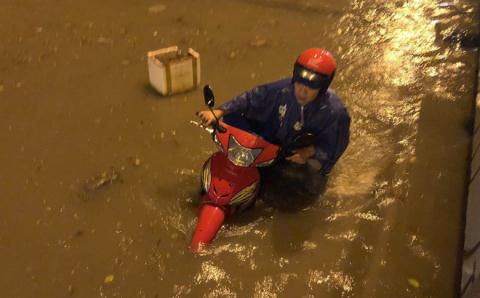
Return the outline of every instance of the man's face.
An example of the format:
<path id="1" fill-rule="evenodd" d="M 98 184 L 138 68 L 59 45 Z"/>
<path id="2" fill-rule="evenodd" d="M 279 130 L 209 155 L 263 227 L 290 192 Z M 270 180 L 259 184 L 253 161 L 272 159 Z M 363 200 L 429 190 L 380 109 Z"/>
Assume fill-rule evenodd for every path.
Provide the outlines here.
<path id="1" fill-rule="evenodd" d="M 294 82 L 294 86 L 295 96 L 297 100 L 300 105 L 305 105 L 312 101 L 318 96 L 320 89 L 313 89 L 307 86 L 297 82 Z"/>

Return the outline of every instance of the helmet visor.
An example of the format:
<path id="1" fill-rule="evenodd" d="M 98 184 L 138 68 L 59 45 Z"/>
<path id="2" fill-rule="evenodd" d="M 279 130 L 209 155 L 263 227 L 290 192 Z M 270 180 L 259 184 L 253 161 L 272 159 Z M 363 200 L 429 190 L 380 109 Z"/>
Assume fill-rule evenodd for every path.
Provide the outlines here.
<path id="1" fill-rule="evenodd" d="M 305 85 L 313 89 L 321 89 L 329 83 L 329 77 L 325 75 L 322 75 L 316 72 L 314 72 L 296 63 L 294 67 L 293 80 L 300 83 Z"/>

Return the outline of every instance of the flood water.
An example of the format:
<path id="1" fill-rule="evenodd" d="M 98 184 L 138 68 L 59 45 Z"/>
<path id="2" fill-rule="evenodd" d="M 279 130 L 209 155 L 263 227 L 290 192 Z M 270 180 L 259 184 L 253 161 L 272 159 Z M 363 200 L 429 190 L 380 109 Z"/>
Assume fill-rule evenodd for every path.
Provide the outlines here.
<path id="1" fill-rule="evenodd" d="M 112 1 L 0 0 L 0 229 L 0 297 L 452 297 L 456 290 L 459 248 L 462 242 L 462 221 L 477 64 L 477 49 L 463 42 L 478 35 L 478 2 L 465 0 L 451 2 L 428 0 L 350 0 L 296 1 L 292 0 Z M 215 148 L 206 133 L 188 123 L 202 107 L 201 90 L 170 97 L 160 97 L 148 85 L 146 51 L 177 44 L 198 50 L 202 59 L 202 80 L 214 86 L 219 103 L 258 84 L 289 76 L 296 55 L 305 48 L 321 45 L 335 53 L 339 66 L 333 87 L 342 98 L 352 115 L 351 145 L 333 171 L 323 196 L 300 208 L 278 208 L 284 201 L 301 202 L 302 198 L 286 195 L 259 201 L 253 209 L 226 224 L 212 245 L 198 257 L 186 250 L 197 219 L 199 169 Z"/>

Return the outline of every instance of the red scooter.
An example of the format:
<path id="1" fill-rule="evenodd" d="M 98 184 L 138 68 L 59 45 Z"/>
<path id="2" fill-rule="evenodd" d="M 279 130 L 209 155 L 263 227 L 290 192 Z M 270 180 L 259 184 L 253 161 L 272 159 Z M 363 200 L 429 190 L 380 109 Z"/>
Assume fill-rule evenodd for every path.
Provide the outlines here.
<path id="1" fill-rule="evenodd" d="M 259 136 L 216 120 L 211 129 L 193 121 L 191 122 L 205 129 L 211 134 L 220 151 L 215 153 L 204 163 L 201 173 L 201 184 L 203 195 L 199 213 L 199 219 L 191 241 L 190 248 L 192 252 L 196 252 L 211 241 L 221 227 L 225 219 L 233 215 L 238 211 L 245 209 L 254 203 L 260 187 L 260 174 L 257 167 L 269 166 L 274 162 L 281 152 L 280 147 L 268 142 Z M 214 93 L 207 84 L 203 90 L 205 102 L 211 112 L 214 105 Z M 307 134 L 300 143 L 306 144 L 314 136 Z"/>

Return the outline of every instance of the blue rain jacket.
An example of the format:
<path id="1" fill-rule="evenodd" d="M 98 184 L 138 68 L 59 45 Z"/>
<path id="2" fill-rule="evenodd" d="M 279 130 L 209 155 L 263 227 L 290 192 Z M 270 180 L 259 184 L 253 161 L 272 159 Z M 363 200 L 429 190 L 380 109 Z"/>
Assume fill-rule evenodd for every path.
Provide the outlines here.
<path id="1" fill-rule="evenodd" d="M 313 133 L 316 138 L 315 145 L 316 152 L 313 158 L 321 162 L 323 174 L 328 174 L 348 146 L 349 140 L 350 117 L 345 107 L 338 96 L 330 89 L 325 93 L 306 105 L 302 106 L 297 101 L 294 94 L 294 86 L 291 78 L 256 87 L 224 103 L 220 108 L 227 114 L 239 114 L 246 118 L 254 131 L 270 142 L 281 145 L 288 144 L 297 136 L 303 133 Z"/>

